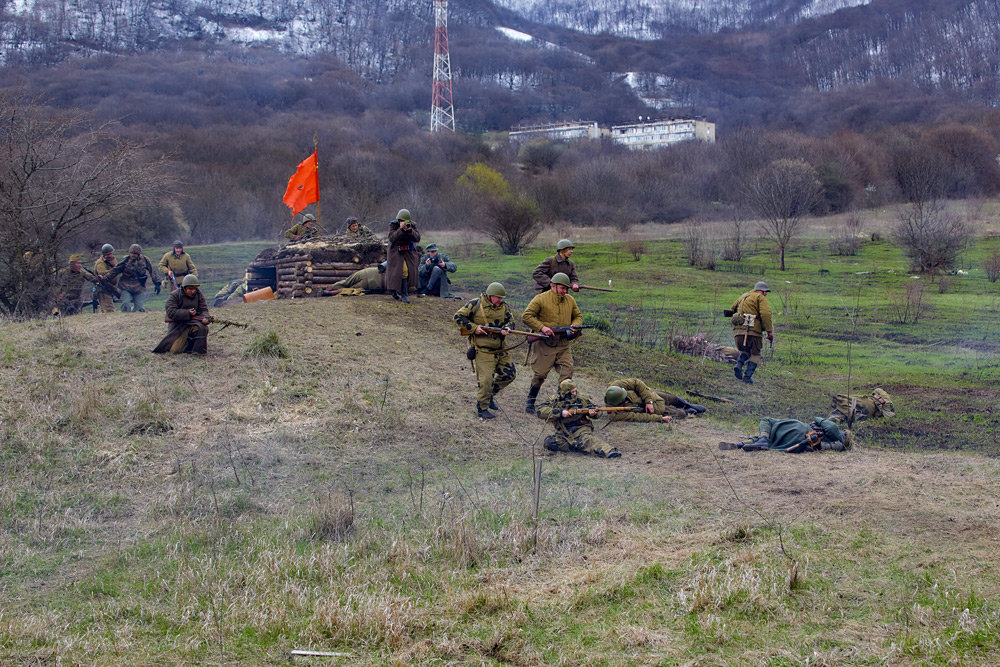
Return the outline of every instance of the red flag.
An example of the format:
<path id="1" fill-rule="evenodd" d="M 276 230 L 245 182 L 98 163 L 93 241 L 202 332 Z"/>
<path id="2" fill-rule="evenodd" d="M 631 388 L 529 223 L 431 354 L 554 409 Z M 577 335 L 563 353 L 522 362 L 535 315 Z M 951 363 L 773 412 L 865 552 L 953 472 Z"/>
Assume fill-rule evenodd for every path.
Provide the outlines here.
<path id="1" fill-rule="evenodd" d="M 319 201 L 318 174 L 318 151 L 314 150 L 314 153 L 299 164 L 296 172 L 289 180 L 283 199 L 284 203 L 291 208 L 293 216 L 305 208 L 310 204 Z"/>

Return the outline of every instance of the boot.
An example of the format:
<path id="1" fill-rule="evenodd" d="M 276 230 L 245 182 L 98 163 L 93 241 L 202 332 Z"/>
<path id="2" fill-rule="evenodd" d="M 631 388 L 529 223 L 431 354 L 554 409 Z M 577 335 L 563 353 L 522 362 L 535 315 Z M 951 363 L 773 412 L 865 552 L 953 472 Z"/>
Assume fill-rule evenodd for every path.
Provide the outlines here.
<path id="1" fill-rule="evenodd" d="M 718 446 L 719 450 L 726 451 L 738 449 L 742 448 L 743 444 L 742 442 L 735 442 L 721 441 Z"/>
<path id="2" fill-rule="evenodd" d="M 487 409 L 479 409 L 477 414 L 479 418 L 486 419 L 492 419 L 496 416 Z"/>
<path id="3" fill-rule="evenodd" d="M 737 379 L 743 379 L 744 375 L 743 368 L 744 363 L 749 359 L 749 355 L 741 352 L 734 367 L 734 374 Z"/>
<path id="4" fill-rule="evenodd" d="M 499 406 L 496 403 L 493 397 L 491 397 L 489 403 L 488 408 L 491 410 L 499 410 Z"/>
<path id="5" fill-rule="evenodd" d="M 609 459 L 622 457 L 621 456 L 620 452 L 616 449 L 613 448 L 603 456 Z"/>
<path id="6" fill-rule="evenodd" d="M 697 404 L 693 404 L 689 402 L 682 398 L 678 398 L 678 402 L 680 403 L 682 408 L 689 414 L 694 415 L 699 415 L 705 412 L 707 410 L 704 406 Z"/>
<path id="7" fill-rule="evenodd" d="M 753 362 L 747 362 L 745 371 L 743 374 L 743 381 L 748 384 L 753 384 L 752 377 L 757 367 L 757 364 Z"/>
<path id="8" fill-rule="evenodd" d="M 525 408 L 525 412 L 529 414 L 535 414 L 535 402 L 538 394 L 540 390 L 540 387 L 530 386 Z"/>
<path id="9" fill-rule="evenodd" d="M 390 292 L 393 299 L 396 300 L 400 300 L 400 296 L 398 292 L 395 290 L 391 290 Z"/>
<path id="10" fill-rule="evenodd" d="M 402 289 L 400 299 L 403 303 L 410 303 L 408 296 L 408 279 L 402 279 Z"/>

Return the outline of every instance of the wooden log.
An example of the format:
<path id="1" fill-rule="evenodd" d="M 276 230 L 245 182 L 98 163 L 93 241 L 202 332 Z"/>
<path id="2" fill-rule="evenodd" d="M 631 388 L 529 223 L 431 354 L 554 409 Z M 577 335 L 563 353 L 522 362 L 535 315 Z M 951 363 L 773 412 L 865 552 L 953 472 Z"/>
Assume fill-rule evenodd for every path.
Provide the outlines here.
<path id="1" fill-rule="evenodd" d="M 359 258 L 354 262 L 328 262 L 316 263 L 312 265 L 314 269 L 320 270 L 327 269 L 343 269 L 348 268 L 354 270 L 361 268 Z"/>
<path id="2" fill-rule="evenodd" d="M 311 272 L 311 276 L 320 276 L 343 275 L 351 275 L 357 271 L 354 269 L 324 269 L 322 270 L 315 270 Z"/>
<path id="3" fill-rule="evenodd" d="M 253 261 L 250 266 L 251 268 L 258 267 L 267 268 L 274 267 L 281 264 L 285 264 L 291 262 L 308 261 L 312 259 L 311 254 L 300 254 L 298 255 L 289 256 L 278 258 L 274 258 L 267 260 Z"/>

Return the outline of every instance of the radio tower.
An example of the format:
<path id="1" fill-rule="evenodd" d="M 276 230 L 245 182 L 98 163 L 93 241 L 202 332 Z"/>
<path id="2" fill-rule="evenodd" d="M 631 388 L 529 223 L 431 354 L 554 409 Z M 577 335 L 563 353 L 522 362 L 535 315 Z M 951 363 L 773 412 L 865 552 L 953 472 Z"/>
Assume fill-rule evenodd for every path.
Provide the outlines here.
<path id="1" fill-rule="evenodd" d="M 434 64 L 432 90 L 432 104 L 430 126 L 430 132 L 437 132 L 446 129 L 455 130 L 452 83 L 447 26 L 447 0 L 433 0 L 435 13 L 435 29 Z"/>

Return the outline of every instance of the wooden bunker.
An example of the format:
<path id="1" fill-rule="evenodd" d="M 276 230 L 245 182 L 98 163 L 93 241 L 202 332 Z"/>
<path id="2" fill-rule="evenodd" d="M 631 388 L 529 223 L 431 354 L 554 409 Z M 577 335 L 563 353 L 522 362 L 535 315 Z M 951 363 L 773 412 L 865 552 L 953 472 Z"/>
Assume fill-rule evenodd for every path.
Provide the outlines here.
<path id="1" fill-rule="evenodd" d="M 247 267 L 247 292 L 270 286 L 277 298 L 301 298 L 319 295 L 322 290 L 364 268 L 378 265 L 386 258 L 387 242 L 376 238 L 363 241 L 349 241 L 343 236 L 332 236 L 263 250 Z"/>

